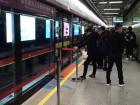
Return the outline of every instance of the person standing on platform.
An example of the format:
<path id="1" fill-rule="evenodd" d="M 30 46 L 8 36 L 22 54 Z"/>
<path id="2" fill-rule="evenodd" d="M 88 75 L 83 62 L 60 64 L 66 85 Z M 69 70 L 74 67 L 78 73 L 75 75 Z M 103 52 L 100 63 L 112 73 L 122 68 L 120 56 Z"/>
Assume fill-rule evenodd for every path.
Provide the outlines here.
<path id="1" fill-rule="evenodd" d="M 98 32 L 99 36 L 98 41 L 98 60 L 97 61 L 99 68 L 103 68 L 104 71 L 106 71 L 108 64 L 108 53 L 107 46 L 108 38 L 110 34 L 109 30 L 106 30 L 104 26 L 101 26 Z"/>
<path id="2" fill-rule="evenodd" d="M 124 84 L 123 76 L 122 63 L 122 57 L 124 45 L 124 41 L 122 33 L 122 25 L 118 23 L 117 25 L 116 23 L 115 30 L 115 31 L 111 33 L 110 38 L 109 36 L 108 47 L 108 54 L 109 52 L 108 59 L 109 57 L 108 61 L 109 59 L 108 64 L 108 68 L 106 74 L 106 83 L 107 81 L 106 85 L 111 85 L 111 81 L 110 77 L 112 69 L 114 63 L 116 63 L 117 70 L 118 72 L 119 86 L 123 86 Z"/>
<path id="3" fill-rule="evenodd" d="M 133 57 L 133 50 L 136 44 L 136 36 L 134 32 L 132 31 L 132 27 L 128 27 L 128 31 L 125 35 L 126 51 L 127 59 L 128 61 L 128 59 Z"/>
<path id="4" fill-rule="evenodd" d="M 93 32 L 92 28 L 89 28 L 85 31 L 87 31 L 86 35 L 87 37 L 85 41 L 81 42 L 78 46 L 78 48 L 80 48 L 86 46 L 87 46 L 87 53 L 88 57 L 87 57 L 85 62 L 84 63 L 84 69 L 82 77 L 81 75 L 80 78 L 82 80 L 86 79 L 87 69 L 88 71 L 88 66 L 92 60 L 93 66 L 93 73 L 90 75 L 88 75 L 92 78 L 95 78 L 96 72 L 96 68 L 97 54 L 97 37 L 98 37 L 96 33 L 94 32 Z"/>
<path id="5" fill-rule="evenodd" d="M 103 67 L 103 38 L 105 31 L 105 27 L 103 26 L 101 26 L 98 30 L 97 34 L 98 32 L 98 41 L 97 45 L 98 51 L 97 49 L 98 53 L 96 54 L 98 54 L 97 59 L 97 64 L 99 69 L 102 69 Z"/>

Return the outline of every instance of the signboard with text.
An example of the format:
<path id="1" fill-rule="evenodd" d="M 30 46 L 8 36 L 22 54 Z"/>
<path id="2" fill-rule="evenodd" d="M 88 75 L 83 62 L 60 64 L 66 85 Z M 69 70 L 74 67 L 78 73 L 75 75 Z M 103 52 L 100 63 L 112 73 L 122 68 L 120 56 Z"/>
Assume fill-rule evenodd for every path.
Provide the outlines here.
<path id="1" fill-rule="evenodd" d="M 135 23 L 139 23 L 140 21 L 140 17 L 133 17 L 133 22 Z"/>
<path id="2" fill-rule="evenodd" d="M 116 23 L 122 23 L 123 21 L 123 17 L 119 16 L 121 17 L 117 16 L 114 16 L 113 18 L 113 22 Z"/>

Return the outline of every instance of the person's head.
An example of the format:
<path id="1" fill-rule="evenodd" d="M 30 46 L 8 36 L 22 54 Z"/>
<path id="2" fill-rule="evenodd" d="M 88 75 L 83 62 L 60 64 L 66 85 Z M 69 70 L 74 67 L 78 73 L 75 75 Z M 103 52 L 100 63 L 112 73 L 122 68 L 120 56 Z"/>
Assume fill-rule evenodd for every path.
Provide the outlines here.
<path id="1" fill-rule="evenodd" d="M 115 31 L 119 33 L 122 33 L 123 30 L 122 25 L 123 24 L 117 23 L 115 26 Z"/>
<path id="2" fill-rule="evenodd" d="M 108 31 L 110 31 L 110 28 L 107 28 Z"/>
<path id="3" fill-rule="evenodd" d="M 87 35 L 87 36 L 91 34 L 93 32 L 92 27 L 91 29 L 90 27 L 85 30 L 85 35 Z"/>
<path id="4" fill-rule="evenodd" d="M 132 27 L 130 25 L 128 28 L 128 31 L 132 31 Z"/>
<path id="5" fill-rule="evenodd" d="M 101 26 L 98 31 L 99 36 L 100 35 L 105 31 L 105 27 L 103 26 Z"/>
<path id="6" fill-rule="evenodd" d="M 123 31 L 126 31 L 126 28 L 123 28 Z"/>
<path id="7" fill-rule="evenodd" d="M 112 32 L 116 29 L 113 28 L 111 28 L 110 31 Z"/>
<path id="8" fill-rule="evenodd" d="M 105 27 L 103 26 L 102 26 L 99 28 L 103 31 L 105 31 Z"/>

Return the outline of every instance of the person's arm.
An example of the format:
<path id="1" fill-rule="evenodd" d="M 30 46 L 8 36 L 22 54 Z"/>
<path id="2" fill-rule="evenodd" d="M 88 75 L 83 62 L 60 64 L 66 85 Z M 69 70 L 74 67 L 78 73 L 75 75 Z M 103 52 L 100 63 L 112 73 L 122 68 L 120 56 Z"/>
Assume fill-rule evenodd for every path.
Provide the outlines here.
<path id="1" fill-rule="evenodd" d="M 136 36 L 134 32 L 133 37 L 133 47 L 137 46 L 136 45 Z"/>
<path id="2" fill-rule="evenodd" d="M 88 42 L 90 38 L 88 38 L 82 42 L 80 42 L 80 44 L 78 46 L 79 49 L 85 46 L 86 44 L 87 46 L 87 42 Z"/>
<path id="3" fill-rule="evenodd" d="M 125 37 L 121 36 L 121 40 L 120 44 L 122 55 L 125 47 L 125 43 L 124 38 Z"/>

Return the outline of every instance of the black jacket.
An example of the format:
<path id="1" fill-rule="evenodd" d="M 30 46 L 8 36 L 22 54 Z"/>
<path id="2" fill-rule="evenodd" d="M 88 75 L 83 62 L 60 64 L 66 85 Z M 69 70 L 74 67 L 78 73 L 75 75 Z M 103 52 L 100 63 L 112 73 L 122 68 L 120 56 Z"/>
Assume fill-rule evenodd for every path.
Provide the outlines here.
<path id="1" fill-rule="evenodd" d="M 109 52 L 108 56 L 111 57 L 115 58 L 118 57 L 116 58 L 120 57 L 118 58 L 122 57 L 124 45 L 124 42 L 123 35 L 119 33 L 114 31 L 114 32 L 111 33 L 109 38 L 107 46 L 108 46 L 108 54 Z"/>
<path id="2" fill-rule="evenodd" d="M 107 56 L 108 54 L 108 49 L 107 51 L 108 46 L 107 45 L 109 38 L 110 32 L 108 31 L 103 32 L 99 37 L 98 35 L 98 50 L 100 51 L 98 51 L 100 55 L 102 52 L 102 55 Z M 101 53 L 100 54 L 100 52 L 101 52 Z"/>
<path id="3" fill-rule="evenodd" d="M 130 31 L 126 33 L 125 36 L 125 40 L 126 44 L 130 44 L 134 46 L 135 46 L 136 42 L 136 36 L 134 32 Z"/>
<path id="4" fill-rule="evenodd" d="M 91 56 L 96 56 L 97 54 L 97 42 L 98 38 L 96 33 L 94 32 L 92 33 L 87 37 L 85 41 L 81 42 L 78 46 L 78 48 L 80 48 L 86 45 L 87 45 L 87 54 Z"/>

